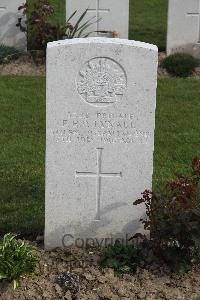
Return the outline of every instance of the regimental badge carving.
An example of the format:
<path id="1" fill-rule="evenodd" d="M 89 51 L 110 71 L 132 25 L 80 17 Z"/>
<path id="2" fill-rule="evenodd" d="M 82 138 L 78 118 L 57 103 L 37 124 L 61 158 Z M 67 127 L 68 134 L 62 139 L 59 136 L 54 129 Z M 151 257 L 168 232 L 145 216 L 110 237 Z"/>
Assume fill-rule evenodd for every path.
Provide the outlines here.
<path id="1" fill-rule="evenodd" d="M 125 92 L 127 85 L 127 80 L 125 72 L 121 65 L 115 61 L 109 58 L 103 57 L 98 57 L 92 59 L 85 64 L 80 71 L 78 75 L 77 82 L 77 88 L 78 92 L 83 99 L 88 103 L 97 106 L 102 106 L 109 105 L 117 101 L 121 100 Z"/>

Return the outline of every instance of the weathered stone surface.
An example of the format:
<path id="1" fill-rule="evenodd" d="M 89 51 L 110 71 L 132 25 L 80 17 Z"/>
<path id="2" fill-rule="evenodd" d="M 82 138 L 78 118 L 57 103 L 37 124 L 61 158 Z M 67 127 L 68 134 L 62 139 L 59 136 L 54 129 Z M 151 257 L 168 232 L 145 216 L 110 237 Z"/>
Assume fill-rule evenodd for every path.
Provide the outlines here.
<path id="1" fill-rule="evenodd" d="M 172 54 L 178 52 L 184 52 L 189 53 L 197 57 L 200 57 L 200 0 L 169 0 L 168 19 L 168 23 L 167 46 L 167 55 Z"/>
<path id="2" fill-rule="evenodd" d="M 18 17 L 22 16 L 21 15 L 18 11 L 18 7 L 24 3 L 25 3 L 25 1 L 19 0 L 1 0 L 0 3 L 0 44 L 4 44 L 8 46 L 12 46 L 20 50 L 26 51 L 26 37 L 24 33 L 20 32 L 20 30 L 16 25 L 18 21 Z"/>
<path id="3" fill-rule="evenodd" d="M 67 20 L 77 9 L 77 13 L 73 20 L 73 22 L 77 20 L 83 12 L 88 8 L 88 12 L 86 16 L 86 20 L 92 17 L 96 17 L 91 21 L 93 22 L 98 21 L 90 27 L 89 27 L 87 32 L 94 31 L 90 36 L 109 36 L 109 34 L 101 33 L 95 33 L 95 31 L 107 31 L 116 32 L 119 38 L 128 38 L 129 20 L 129 0 L 70 0 L 66 0 L 66 12 Z"/>
<path id="4" fill-rule="evenodd" d="M 89 38 L 54 42 L 48 44 L 47 55 L 47 128 L 46 161 L 46 211 L 45 244 L 46 248 L 74 244 L 80 247 L 95 243 L 101 245 L 111 244 L 116 238 L 123 238 L 125 243 L 127 237 L 141 230 L 139 219 L 145 214 L 145 208 L 141 206 L 133 206 L 132 202 L 137 199 L 146 188 L 151 188 L 153 167 L 154 133 L 156 97 L 157 61 L 157 47 L 153 45 L 127 40 L 100 38 Z"/>

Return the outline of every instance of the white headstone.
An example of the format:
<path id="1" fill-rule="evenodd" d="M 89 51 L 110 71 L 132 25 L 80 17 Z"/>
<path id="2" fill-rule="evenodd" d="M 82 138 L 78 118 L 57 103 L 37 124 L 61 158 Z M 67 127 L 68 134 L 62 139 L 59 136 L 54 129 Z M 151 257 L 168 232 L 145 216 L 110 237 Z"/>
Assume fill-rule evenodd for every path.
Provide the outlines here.
<path id="1" fill-rule="evenodd" d="M 20 30 L 16 25 L 18 22 L 18 17 L 21 15 L 17 8 L 25 2 L 26 1 L 18 0 L 0 0 L 0 44 L 4 44 L 8 46 L 12 46 L 20 50 L 26 50 L 26 38 L 25 34 L 20 31 Z"/>
<path id="2" fill-rule="evenodd" d="M 178 52 L 187 52 L 195 56 L 200 57 L 200 0 L 169 0 L 168 19 L 168 25 L 167 48 L 167 55 L 172 54 Z"/>
<path id="3" fill-rule="evenodd" d="M 77 39 L 53 42 L 48 44 L 47 53 L 47 96 L 46 193 L 46 206 L 45 245 L 47 249 L 59 246 L 66 245 L 68 236 L 71 244 L 78 239 L 97 238 L 98 241 L 107 238 L 123 238 L 141 230 L 140 218 L 145 214 L 145 207 L 131 205 L 137 199 L 145 189 L 151 189 L 153 166 L 154 135 L 157 71 L 157 47 L 149 44 L 121 39 L 97 38 L 89 38 L 87 39 Z"/>
<path id="4" fill-rule="evenodd" d="M 88 12 L 85 18 L 85 21 L 92 17 L 96 17 L 91 21 L 96 23 L 89 27 L 86 32 L 94 32 L 89 36 L 102 36 L 106 34 L 102 33 L 95 33 L 95 31 L 103 31 L 116 32 L 119 38 L 128 38 L 129 22 L 129 0 L 66 0 L 66 12 L 67 20 L 77 9 L 77 13 L 72 20 L 73 25 L 76 21 L 85 10 L 88 9 Z"/>

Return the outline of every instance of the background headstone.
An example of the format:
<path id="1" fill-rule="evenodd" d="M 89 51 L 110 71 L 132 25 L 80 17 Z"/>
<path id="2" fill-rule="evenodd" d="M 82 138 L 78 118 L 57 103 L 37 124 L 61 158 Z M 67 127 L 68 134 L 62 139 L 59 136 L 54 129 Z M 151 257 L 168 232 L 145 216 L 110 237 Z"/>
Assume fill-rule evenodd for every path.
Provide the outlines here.
<path id="1" fill-rule="evenodd" d="M 137 199 L 145 189 L 151 189 L 153 166 L 154 134 L 156 95 L 157 69 L 157 46 L 138 42 L 119 39 L 97 38 L 89 38 L 87 39 L 77 39 L 53 42 L 48 44 L 47 55 L 47 130 L 46 159 L 46 206 L 45 245 L 47 249 L 62 246 L 62 239 L 68 235 L 74 241 L 78 238 L 84 239 L 91 238 L 123 238 L 141 230 L 140 218 L 145 215 L 145 208 L 141 206 L 132 206 L 133 201 Z"/>
<path id="2" fill-rule="evenodd" d="M 25 34 L 20 31 L 20 30 L 16 25 L 18 22 L 18 18 L 21 14 L 22 13 L 18 12 L 18 7 L 24 3 L 26 2 L 22 0 L 0 0 L 0 44 L 4 44 L 8 46 L 12 46 L 19 50 L 25 51 L 26 49 L 26 38 Z"/>
<path id="3" fill-rule="evenodd" d="M 96 18 L 92 21 L 95 22 L 95 19 L 97 23 L 88 28 L 87 32 L 94 31 L 111 31 L 111 32 L 115 31 L 118 35 L 119 38 L 128 38 L 129 20 L 129 0 L 66 0 L 66 10 L 67 20 L 71 16 L 73 12 L 77 10 L 77 15 L 73 18 L 72 22 L 75 23 L 83 12 L 88 8 L 88 12 L 84 20 L 90 19 L 89 18 L 94 16 Z M 100 33 L 95 34 L 94 32 L 89 36 L 99 36 L 104 34 Z M 97 20 L 101 19 L 99 22 Z"/>
<path id="4" fill-rule="evenodd" d="M 169 0 L 168 19 L 168 25 L 167 48 L 167 55 L 172 54 L 178 52 L 186 52 L 191 54 L 197 57 L 200 57 L 200 0 Z"/>

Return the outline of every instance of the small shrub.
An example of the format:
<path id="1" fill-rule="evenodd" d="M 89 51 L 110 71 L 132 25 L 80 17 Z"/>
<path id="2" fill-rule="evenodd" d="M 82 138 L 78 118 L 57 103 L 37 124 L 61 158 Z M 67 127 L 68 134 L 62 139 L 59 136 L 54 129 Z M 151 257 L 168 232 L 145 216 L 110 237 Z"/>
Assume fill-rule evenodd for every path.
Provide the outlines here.
<path id="1" fill-rule="evenodd" d="M 113 246 L 111 246 L 104 250 L 105 251 L 101 254 L 100 261 L 100 266 L 103 268 L 107 267 L 110 268 L 114 269 L 114 270 L 117 274 L 130 273 L 135 273 L 136 271 L 139 260 L 138 252 L 137 248 L 132 245 L 125 246 L 118 242 Z"/>
<path id="2" fill-rule="evenodd" d="M 173 76 L 180 77 L 186 77 L 190 76 L 198 65 L 198 60 L 192 56 L 188 54 L 184 53 L 175 53 L 177 54 L 170 55 L 164 60 L 162 65 L 168 72 L 170 74 Z"/>
<path id="3" fill-rule="evenodd" d="M 179 246 L 175 245 L 171 246 L 165 246 L 167 247 L 160 249 L 163 250 L 159 252 L 157 256 L 164 261 L 165 264 L 170 268 L 172 272 L 180 273 L 184 273 L 190 271 L 191 267 L 191 252 L 189 248 L 180 248 Z"/>
<path id="4" fill-rule="evenodd" d="M 32 252 L 32 247 L 27 244 L 27 243 L 23 241 L 17 240 L 15 235 L 9 233 L 4 236 L 0 241 L 0 280 L 7 280 L 13 282 L 14 288 L 18 287 L 20 281 L 20 277 L 22 274 L 29 273 L 33 272 L 37 261 L 35 257 Z"/>
<path id="5" fill-rule="evenodd" d="M 173 268 L 186 269 L 189 267 L 191 259 L 191 253 L 190 249 L 194 248 L 198 249 L 200 246 L 200 157 L 194 157 L 192 164 L 192 170 L 190 174 L 186 176 L 180 174 L 176 174 L 176 179 L 167 183 L 165 193 L 161 194 L 157 194 L 147 190 L 142 194 L 142 198 L 135 201 L 133 205 L 146 204 L 146 219 L 141 219 L 145 229 L 150 230 L 151 239 L 153 246 L 154 252 L 158 255 L 169 265 Z"/>
<path id="6" fill-rule="evenodd" d="M 35 1 L 30 1 L 22 5 L 17 9 L 22 12 L 22 17 L 18 18 L 18 22 L 16 25 L 21 31 L 27 34 L 28 46 L 29 50 L 38 50 L 43 51 L 45 57 L 46 46 L 48 42 L 64 39 L 71 39 L 77 37 L 86 37 L 91 33 L 87 33 L 84 31 L 88 30 L 93 23 L 96 23 L 96 17 L 91 17 L 87 20 L 85 20 L 86 15 L 88 10 L 86 9 L 81 15 L 77 21 L 74 25 L 71 24 L 71 20 L 77 12 L 76 10 L 69 18 L 64 26 L 60 26 L 59 24 L 53 24 L 48 20 L 54 13 L 54 6 L 50 4 L 49 0 L 33 0 Z"/>
<path id="7" fill-rule="evenodd" d="M 200 239 L 200 157 L 195 157 L 192 162 L 192 170 L 187 176 L 176 173 L 176 178 L 166 184 L 165 191 L 161 194 L 156 193 L 146 190 L 142 193 L 142 197 L 133 203 L 135 205 L 145 204 L 146 208 L 146 218 L 141 220 L 145 230 L 150 230 L 150 239 L 139 233 L 135 234 L 130 240 L 140 238 L 140 242 L 136 246 L 132 245 L 125 246 L 118 242 L 113 246 L 105 249 L 100 258 L 100 266 L 112 268 L 117 274 L 130 273 L 136 273 L 137 266 L 150 267 L 154 264 L 157 265 L 166 265 L 174 272 L 186 272 L 190 270 L 192 263 L 192 259 L 196 261 L 199 259 Z"/>
<path id="8" fill-rule="evenodd" d="M 1 44 L 0 47 L 0 63 L 7 63 L 11 61 L 12 60 L 16 59 L 20 57 L 20 52 L 13 47 L 11 47 Z"/>

